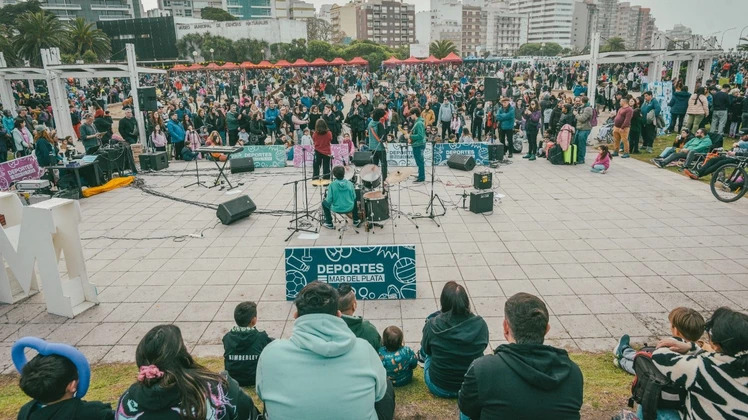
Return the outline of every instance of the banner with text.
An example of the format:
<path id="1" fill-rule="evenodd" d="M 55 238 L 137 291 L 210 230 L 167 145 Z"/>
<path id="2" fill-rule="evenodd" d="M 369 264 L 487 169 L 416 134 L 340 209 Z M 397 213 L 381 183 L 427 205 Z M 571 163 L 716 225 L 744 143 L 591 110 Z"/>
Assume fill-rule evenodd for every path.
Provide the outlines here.
<path id="1" fill-rule="evenodd" d="M 433 146 L 433 162 L 437 165 L 446 165 L 447 161 L 452 154 L 463 154 L 473 156 L 477 165 L 487 165 L 489 164 L 487 143 L 438 143 Z M 389 143 L 387 146 L 387 158 L 389 166 L 415 166 L 415 162 L 413 158 L 412 147 L 399 143 Z M 424 153 L 425 166 L 431 166 L 432 160 L 432 144 L 428 143 L 426 146 Z"/>
<path id="2" fill-rule="evenodd" d="M 415 166 L 415 161 L 413 155 L 413 151 L 411 146 L 404 143 L 387 143 L 387 156 L 388 166 L 398 167 Z M 424 155 L 425 166 L 431 166 L 432 158 L 432 152 L 433 148 L 431 143 L 427 143 L 425 148 Z"/>
<path id="3" fill-rule="evenodd" d="M 293 163 L 294 167 L 302 167 L 304 158 L 305 157 L 308 168 L 313 164 L 314 156 L 314 150 L 312 145 L 296 145 L 294 148 L 294 156 Z M 349 160 L 349 149 L 347 145 L 341 144 L 332 144 L 331 148 L 333 156 L 332 166 L 345 165 Z M 301 151 L 306 149 L 306 153 Z"/>
<path id="4" fill-rule="evenodd" d="M 39 179 L 44 174 L 45 170 L 39 166 L 34 156 L 31 155 L 0 163 L 0 190 L 4 191 L 9 190 L 12 184 L 18 181 L 25 180 Z"/>
<path id="5" fill-rule="evenodd" d="M 416 299 L 416 264 L 415 245 L 388 245 L 382 246 L 323 247 L 290 247 L 285 249 L 286 293 L 287 300 L 294 300 L 298 293 L 309 283 L 315 281 L 323 281 L 337 288 L 340 283 L 350 283 L 354 290 L 358 299 L 366 300 L 385 299 Z"/>
<path id="6" fill-rule="evenodd" d="M 271 145 L 267 146 L 244 146 L 242 151 L 231 155 L 231 159 L 251 157 L 256 168 L 280 168 L 286 166 L 286 157 L 285 146 L 281 145 Z"/>

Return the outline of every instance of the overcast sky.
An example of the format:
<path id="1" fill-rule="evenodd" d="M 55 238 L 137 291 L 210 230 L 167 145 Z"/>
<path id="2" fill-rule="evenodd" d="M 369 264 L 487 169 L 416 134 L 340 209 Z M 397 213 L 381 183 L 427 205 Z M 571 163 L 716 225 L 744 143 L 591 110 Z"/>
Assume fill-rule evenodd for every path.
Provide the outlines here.
<path id="1" fill-rule="evenodd" d="M 724 33 L 724 48 L 736 47 L 741 29 L 747 24 L 746 17 L 748 13 L 748 0 L 629 0 L 631 4 L 650 8 L 656 20 L 657 27 L 661 30 L 671 29 L 674 25 L 679 23 L 690 27 L 696 33 L 704 35 L 716 35 L 719 41 L 722 37 L 722 32 L 730 28 L 735 28 Z M 410 0 L 416 7 L 416 11 L 428 10 L 430 0 Z M 315 5 L 318 9 L 322 4 L 335 2 L 339 4 L 345 4 L 345 0 L 307 0 Z M 157 0 L 142 0 L 145 10 L 157 8 Z M 748 36 L 748 27 L 742 36 Z"/>

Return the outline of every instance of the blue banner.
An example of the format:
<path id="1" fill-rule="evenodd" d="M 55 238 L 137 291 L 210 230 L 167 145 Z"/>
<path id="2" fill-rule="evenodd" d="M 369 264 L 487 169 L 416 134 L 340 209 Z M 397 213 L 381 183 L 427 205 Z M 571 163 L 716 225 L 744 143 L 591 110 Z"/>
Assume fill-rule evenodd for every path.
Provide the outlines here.
<path id="1" fill-rule="evenodd" d="M 231 159 L 249 157 L 253 158 L 254 166 L 257 168 L 271 168 L 286 167 L 286 157 L 285 146 L 281 145 L 270 145 L 268 146 L 244 146 L 242 151 L 231 155 Z"/>
<path id="2" fill-rule="evenodd" d="M 435 145 L 434 154 L 434 163 L 437 165 L 446 165 L 447 161 L 452 154 L 461 154 L 473 156 L 475 160 L 476 165 L 489 165 L 489 160 L 487 143 L 439 143 Z"/>
<path id="3" fill-rule="evenodd" d="M 337 288 L 340 283 L 350 283 L 356 293 L 358 299 L 366 300 L 383 299 L 416 299 L 416 272 L 415 245 L 389 245 L 387 246 L 318 247 L 290 247 L 285 249 L 286 291 L 287 300 L 294 300 L 298 293 L 309 283 L 317 280 L 326 282 Z"/>

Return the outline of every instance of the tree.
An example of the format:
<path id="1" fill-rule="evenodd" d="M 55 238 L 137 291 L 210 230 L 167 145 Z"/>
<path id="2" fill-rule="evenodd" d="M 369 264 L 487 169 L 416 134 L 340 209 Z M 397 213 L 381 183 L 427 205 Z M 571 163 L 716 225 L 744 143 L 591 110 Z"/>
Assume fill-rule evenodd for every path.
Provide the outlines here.
<path id="1" fill-rule="evenodd" d="M 451 53 L 458 53 L 457 49 L 455 45 L 452 41 L 448 40 L 441 40 L 439 41 L 433 41 L 430 45 L 429 50 L 430 54 L 435 56 L 436 58 L 441 59 L 445 57 Z"/>
<path id="2" fill-rule="evenodd" d="M 247 61 L 258 62 L 264 59 L 262 50 L 269 50 L 269 45 L 266 41 L 242 38 L 234 42 L 234 49 L 236 56 L 236 60 L 240 62 Z"/>
<path id="3" fill-rule="evenodd" d="M 331 42 L 333 35 L 333 30 L 332 25 L 328 22 L 322 19 L 316 18 L 312 18 L 307 20 L 307 31 L 308 35 L 307 37 L 309 41 L 318 40 L 318 41 Z"/>
<path id="4" fill-rule="evenodd" d="M 82 55 L 81 59 L 87 64 L 95 63 L 97 62 L 99 58 L 96 53 L 95 54 L 92 50 L 88 50 Z"/>
<path id="5" fill-rule="evenodd" d="M 206 32 L 205 34 L 188 34 L 183 37 L 177 43 L 177 47 L 180 57 L 189 59 L 193 58 L 192 51 L 200 51 L 204 41 L 204 37 L 210 35 Z"/>
<path id="6" fill-rule="evenodd" d="M 15 25 L 17 32 L 13 39 L 13 45 L 20 57 L 29 60 L 32 65 L 41 66 L 42 62 L 41 58 L 40 49 L 47 48 L 57 47 L 63 50 L 70 50 L 72 46 L 66 26 L 62 23 L 53 15 L 44 11 L 39 12 L 28 12 L 18 17 Z"/>
<path id="7" fill-rule="evenodd" d="M 743 37 L 739 39 L 737 47 L 737 51 L 748 51 L 748 37 Z M 745 45 L 744 43 L 745 41 Z"/>
<path id="8" fill-rule="evenodd" d="M 205 7 L 201 9 L 201 15 L 202 19 L 217 21 L 234 21 L 239 19 L 228 12 L 222 9 L 213 7 Z"/>
<path id="9" fill-rule="evenodd" d="M 68 52 L 80 57 L 85 53 L 90 51 L 99 59 L 109 58 L 111 51 L 111 44 L 109 39 L 103 31 L 95 27 L 93 23 L 87 23 L 83 18 L 78 17 L 69 24 L 68 29 L 70 40 L 72 43 L 71 48 Z"/>
<path id="10" fill-rule="evenodd" d="M 219 61 L 236 61 L 236 56 L 234 48 L 234 42 L 230 39 L 225 37 L 205 34 L 203 41 L 199 51 L 205 59 L 211 58 L 211 59 Z M 213 53 L 209 52 L 211 48 L 215 51 Z"/>
<path id="11" fill-rule="evenodd" d="M 20 2 L 0 8 L 0 25 L 4 25 L 10 27 L 14 26 L 18 17 L 28 12 L 38 12 L 42 11 L 39 0 L 28 0 L 30 1 Z"/>
<path id="12" fill-rule="evenodd" d="M 308 42 L 307 48 L 306 59 L 310 61 L 320 57 L 328 61 L 333 59 L 339 54 L 339 49 L 328 43 L 323 41 L 316 40 L 312 40 Z"/>
<path id="13" fill-rule="evenodd" d="M 607 39 L 606 43 L 600 48 L 600 52 L 604 52 L 625 51 L 626 49 L 625 42 L 623 38 L 619 37 L 613 37 L 608 39 Z"/>
<path id="14" fill-rule="evenodd" d="M 518 56 L 557 56 L 563 51 L 563 47 L 557 43 L 550 42 L 548 43 L 528 43 L 521 45 L 516 54 Z"/>

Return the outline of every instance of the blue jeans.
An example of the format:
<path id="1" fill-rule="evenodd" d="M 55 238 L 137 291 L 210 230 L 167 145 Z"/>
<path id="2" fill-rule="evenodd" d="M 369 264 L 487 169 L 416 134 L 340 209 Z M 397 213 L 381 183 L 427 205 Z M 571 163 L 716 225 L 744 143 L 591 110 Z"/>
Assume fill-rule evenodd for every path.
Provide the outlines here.
<path id="1" fill-rule="evenodd" d="M 591 169 L 591 172 L 599 173 L 605 170 L 605 166 L 600 164 L 596 164 L 598 165 L 594 165 Z"/>
<path id="2" fill-rule="evenodd" d="M 450 391 L 440 388 L 431 381 L 430 377 L 429 372 L 431 361 L 431 357 L 426 357 L 424 364 L 424 381 L 427 387 L 432 394 L 437 397 L 444 398 L 457 398 L 459 392 Z"/>
<path id="3" fill-rule="evenodd" d="M 417 146 L 413 147 L 413 154 L 415 162 L 418 168 L 418 174 L 417 181 L 425 181 L 425 166 L 424 157 L 425 145 Z"/>
<path id="4" fill-rule="evenodd" d="M 460 411 L 459 414 L 459 420 L 471 420 L 470 417 L 469 417 Z"/>
<path id="5" fill-rule="evenodd" d="M 659 158 L 663 159 L 675 152 L 675 148 L 671 146 L 668 147 L 667 146 L 659 156 Z"/>
<path id="6" fill-rule="evenodd" d="M 326 200 L 322 200 L 321 206 L 323 210 L 324 216 L 324 220 L 326 224 L 332 224 L 331 204 Z M 358 224 L 359 220 L 359 215 L 354 202 L 354 207 L 351 211 L 352 214 L 353 224 Z M 343 212 L 338 214 L 344 214 Z"/>
<path id="7" fill-rule="evenodd" d="M 577 130 L 575 137 L 575 143 L 577 146 L 577 164 L 581 164 L 584 163 L 585 155 L 586 157 L 587 140 L 591 130 Z"/>

